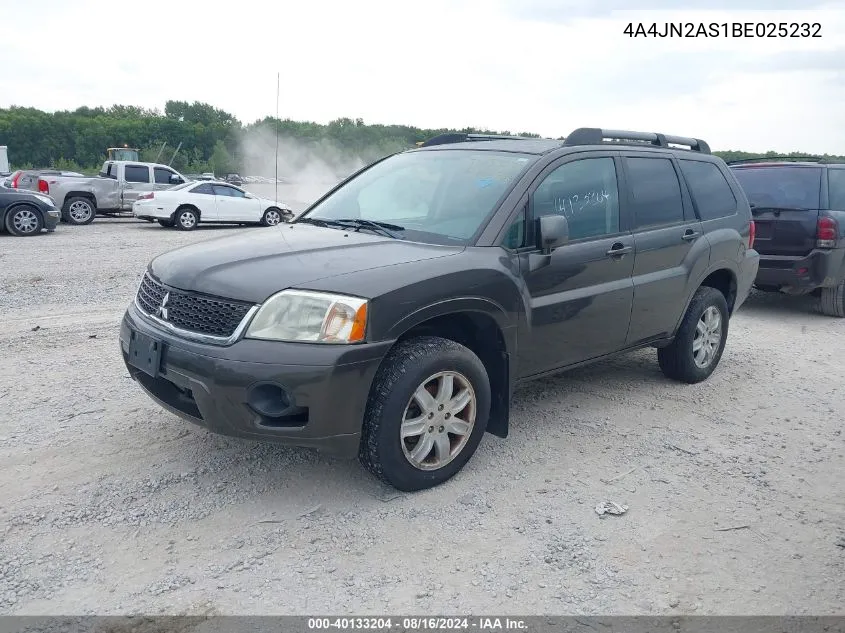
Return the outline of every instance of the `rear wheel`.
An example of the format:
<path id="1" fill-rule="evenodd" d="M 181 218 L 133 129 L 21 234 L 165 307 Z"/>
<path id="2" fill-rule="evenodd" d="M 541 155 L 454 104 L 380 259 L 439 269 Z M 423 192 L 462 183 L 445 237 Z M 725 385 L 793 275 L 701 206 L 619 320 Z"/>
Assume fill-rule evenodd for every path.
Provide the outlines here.
<path id="1" fill-rule="evenodd" d="M 378 478 L 400 490 L 413 491 L 433 487 L 450 479 L 469 461 L 485 433 L 491 402 L 489 378 L 483 363 L 472 351 L 457 342 L 437 337 L 420 337 L 399 343 L 385 358 L 373 383 L 365 416 L 359 457 L 364 466 Z"/>
<path id="2" fill-rule="evenodd" d="M 837 285 L 838 286 L 822 288 L 819 300 L 819 309 L 821 313 L 828 316 L 841 317 L 845 317 L 845 279 Z"/>
<path id="3" fill-rule="evenodd" d="M 199 222 L 199 214 L 193 209 L 184 207 L 176 211 L 175 224 L 178 229 L 186 231 L 194 230 Z"/>
<path id="4" fill-rule="evenodd" d="M 86 225 L 92 223 L 96 215 L 96 209 L 94 204 L 90 199 L 82 197 L 72 197 L 65 202 L 63 209 L 63 216 L 68 223 L 76 225 Z"/>
<path id="5" fill-rule="evenodd" d="M 685 315 L 674 341 L 668 346 L 658 349 L 658 361 L 661 369 L 666 376 L 675 380 L 692 384 L 705 380 L 713 373 L 721 358 L 728 334 L 729 316 L 726 299 L 720 291 L 710 287 L 700 287 L 696 292 Z"/>
<path id="6" fill-rule="evenodd" d="M 44 224 L 41 212 L 36 208 L 29 205 L 19 205 L 10 210 L 6 216 L 6 228 L 10 234 L 21 237 L 25 237 L 39 234 L 43 228 Z"/>

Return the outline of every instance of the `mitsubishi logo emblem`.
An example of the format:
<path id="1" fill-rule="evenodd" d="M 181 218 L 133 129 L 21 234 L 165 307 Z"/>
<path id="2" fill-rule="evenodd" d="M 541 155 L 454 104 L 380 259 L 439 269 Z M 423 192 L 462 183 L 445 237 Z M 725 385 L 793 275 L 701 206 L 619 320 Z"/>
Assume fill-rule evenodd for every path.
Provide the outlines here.
<path id="1" fill-rule="evenodd" d="M 167 306 L 170 296 L 168 291 L 164 296 L 162 300 L 161 304 L 158 309 L 156 316 L 164 320 L 168 320 L 168 311 Z"/>

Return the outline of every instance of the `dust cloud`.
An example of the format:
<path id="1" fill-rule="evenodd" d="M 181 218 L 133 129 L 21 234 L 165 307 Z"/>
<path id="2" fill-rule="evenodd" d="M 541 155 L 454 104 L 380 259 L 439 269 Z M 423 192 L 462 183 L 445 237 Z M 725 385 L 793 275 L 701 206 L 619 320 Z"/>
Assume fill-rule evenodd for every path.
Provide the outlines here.
<path id="1" fill-rule="evenodd" d="M 304 208 L 344 178 L 367 164 L 364 159 L 327 140 L 307 143 L 280 135 L 278 142 L 278 200 L 288 204 L 296 211 Z M 276 168 L 276 134 L 271 126 L 252 128 L 244 132 L 240 145 L 242 175 L 262 178 L 262 182 L 250 183 L 249 189 L 263 196 L 275 198 L 276 186 L 273 182 Z"/>

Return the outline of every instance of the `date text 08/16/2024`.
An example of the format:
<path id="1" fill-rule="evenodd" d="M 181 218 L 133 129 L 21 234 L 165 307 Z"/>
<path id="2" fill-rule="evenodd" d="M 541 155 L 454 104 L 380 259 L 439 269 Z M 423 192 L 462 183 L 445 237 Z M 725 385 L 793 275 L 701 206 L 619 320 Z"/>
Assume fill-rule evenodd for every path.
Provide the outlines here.
<path id="1" fill-rule="evenodd" d="M 688 38 L 822 38 L 822 28 L 820 23 L 796 22 L 752 22 L 694 23 L 690 22 L 640 23 L 629 22 L 622 32 L 630 37 Z"/>
<path id="2" fill-rule="evenodd" d="M 391 630 L 412 632 L 457 630 L 466 631 L 477 631 L 481 633 L 506 630 L 526 630 L 527 626 L 524 620 L 506 617 L 428 617 L 417 616 L 413 617 L 392 618 L 388 617 L 322 617 L 308 618 L 308 630 L 328 630 L 351 631 L 355 630 L 386 631 Z"/>

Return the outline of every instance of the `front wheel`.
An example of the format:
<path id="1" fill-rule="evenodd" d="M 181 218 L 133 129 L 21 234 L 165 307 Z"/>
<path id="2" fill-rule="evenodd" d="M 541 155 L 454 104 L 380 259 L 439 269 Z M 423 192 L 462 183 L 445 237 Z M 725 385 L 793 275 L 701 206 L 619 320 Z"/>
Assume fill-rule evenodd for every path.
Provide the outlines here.
<path id="1" fill-rule="evenodd" d="M 822 314 L 835 317 L 845 317 L 845 279 L 837 285 L 833 287 L 826 287 L 821 289 L 821 293 L 819 299 L 819 309 Z"/>
<path id="2" fill-rule="evenodd" d="M 177 209 L 175 223 L 177 228 L 181 230 L 188 231 L 195 229 L 199 221 L 199 216 L 195 210 L 188 208 L 183 208 L 178 210 Z"/>
<path id="3" fill-rule="evenodd" d="M 6 228 L 10 234 L 20 237 L 26 237 L 36 235 L 40 233 L 44 225 L 43 218 L 39 210 L 34 207 L 27 205 L 21 205 L 14 208 L 7 213 L 6 220 Z"/>
<path id="4" fill-rule="evenodd" d="M 477 448 L 486 430 L 491 401 L 490 383 L 484 364 L 472 351 L 457 342 L 437 337 L 418 337 L 400 343 L 390 351 L 379 370 L 372 386 L 365 416 L 359 455 L 361 462 L 376 477 L 402 491 L 414 491 L 434 487 L 448 480 L 464 467 Z"/>
<path id="5" fill-rule="evenodd" d="M 282 211 L 274 206 L 266 210 L 262 216 L 261 223 L 264 226 L 275 226 L 281 223 L 284 217 Z"/>
<path id="6" fill-rule="evenodd" d="M 700 287 L 696 292 L 673 342 L 668 346 L 658 349 L 658 360 L 660 368 L 667 377 L 691 384 L 697 383 L 706 379 L 713 373 L 721 358 L 727 340 L 729 317 L 726 299 L 720 291 L 709 287 Z"/>

